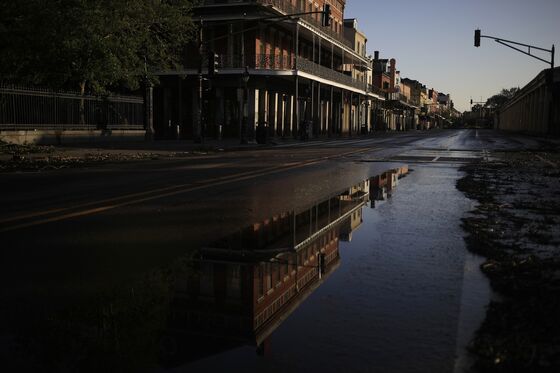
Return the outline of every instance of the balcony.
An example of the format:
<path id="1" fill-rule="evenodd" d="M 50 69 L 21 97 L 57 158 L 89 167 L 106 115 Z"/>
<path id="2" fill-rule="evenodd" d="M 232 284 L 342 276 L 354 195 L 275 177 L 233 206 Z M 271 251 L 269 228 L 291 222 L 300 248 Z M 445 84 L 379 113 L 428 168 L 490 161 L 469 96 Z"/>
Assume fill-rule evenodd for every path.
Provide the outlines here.
<path id="1" fill-rule="evenodd" d="M 406 96 L 401 93 L 397 92 L 394 92 L 390 93 L 386 93 L 386 99 L 390 101 L 399 101 L 408 105 L 417 107 L 420 106 L 419 103 Z"/>
<path id="2" fill-rule="evenodd" d="M 326 27 L 322 26 L 320 21 L 315 18 L 316 14 L 311 14 L 307 15 L 299 16 L 313 27 L 316 31 L 324 33 L 341 43 L 349 48 L 353 50 L 355 48 L 349 40 L 345 39 L 343 35 L 337 33 L 331 29 Z M 253 2 L 264 5 L 269 6 L 271 5 L 279 9 L 286 14 L 293 14 L 305 12 L 305 11 L 293 5 L 290 0 L 253 0 Z"/>
<path id="3" fill-rule="evenodd" d="M 328 80 L 349 86 L 365 92 L 366 90 L 383 96 L 381 90 L 364 82 L 353 79 L 352 77 L 333 69 L 315 63 L 303 58 L 296 58 L 292 55 L 278 55 L 261 54 L 257 55 L 219 55 L 219 69 L 242 69 L 246 67 L 253 69 L 274 70 L 280 71 L 287 70 L 295 70 L 297 61 L 297 69 L 303 72 Z M 204 61 L 203 66 L 208 62 Z"/>
<path id="4" fill-rule="evenodd" d="M 346 85 L 364 91 L 368 88 L 366 83 L 354 79 L 350 76 L 329 68 L 312 62 L 306 59 L 302 58 L 297 58 L 297 65 L 298 69 L 302 71 L 319 77 L 328 80 L 334 81 L 338 83 Z"/>
<path id="5" fill-rule="evenodd" d="M 278 9 L 285 14 L 292 14 L 303 13 L 307 11 L 300 8 L 292 4 L 291 0 L 215 0 L 204 0 L 202 2 L 203 6 L 212 5 L 239 4 L 256 4 L 268 7 L 272 6 Z M 322 26 L 320 20 L 319 21 L 315 18 L 316 14 L 309 14 L 307 15 L 297 16 L 303 20 L 317 32 L 325 34 L 354 51 L 354 47 L 350 41 L 345 38 L 342 34 L 339 34 L 327 27 Z"/>
<path id="6" fill-rule="evenodd" d="M 259 55 L 219 55 L 219 68 L 224 69 L 241 69 L 247 67 L 253 69 L 280 70 L 294 70 L 295 65 L 294 62 L 295 60 L 293 55 L 257 54 Z"/>
<path id="7" fill-rule="evenodd" d="M 374 93 L 375 94 L 381 97 L 385 97 L 386 92 L 382 90 L 382 89 L 375 86 L 371 84 L 368 84 L 368 92 Z"/>

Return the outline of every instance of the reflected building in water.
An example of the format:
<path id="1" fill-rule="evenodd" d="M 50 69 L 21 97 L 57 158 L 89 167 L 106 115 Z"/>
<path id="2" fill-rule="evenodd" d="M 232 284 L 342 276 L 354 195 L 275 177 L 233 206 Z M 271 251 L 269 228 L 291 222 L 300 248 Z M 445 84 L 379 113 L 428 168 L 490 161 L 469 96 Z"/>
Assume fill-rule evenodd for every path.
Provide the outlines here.
<path id="1" fill-rule="evenodd" d="M 168 333 L 164 341 L 164 349 L 171 353 L 181 350 L 181 357 L 191 360 L 242 345 L 256 345 L 260 353 L 266 353 L 270 335 L 317 287 L 321 285 L 340 264 L 339 240 L 351 234 L 356 215 L 361 222 L 361 209 L 369 200 L 370 182 L 366 180 L 333 197 L 296 211 L 281 213 L 242 229 L 238 233 L 220 240 L 200 251 L 189 274 L 176 283 L 176 290 L 168 325 Z M 186 357 L 184 348 L 189 350 Z"/>
<path id="2" fill-rule="evenodd" d="M 408 166 L 401 166 L 401 167 L 390 170 L 374 177 L 370 179 L 370 187 L 369 191 L 371 200 L 372 200 L 371 207 L 375 207 L 375 201 L 384 201 L 389 196 L 391 191 L 398 185 L 398 181 L 403 177 L 409 172 Z"/>
<path id="3" fill-rule="evenodd" d="M 163 346 L 168 355 L 180 356 L 180 360 L 190 361 L 243 345 L 255 345 L 259 353 L 266 354 L 269 349 L 269 337 L 292 312 L 340 266 L 339 242 L 351 239 L 352 234 L 362 223 L 362 209 L 370 200 L 370 191 L 380 188 L 393 188 L 397 181 L 387 181 L 405 174 L 408 170 L 396 169 L 385 173 L 384 177 L 363 181 L 324 201 L 290 212 L 281 213 L 256 223 L 201 250 L 193 261 L 193 270 L 176 282 L 175 293 Z"/>

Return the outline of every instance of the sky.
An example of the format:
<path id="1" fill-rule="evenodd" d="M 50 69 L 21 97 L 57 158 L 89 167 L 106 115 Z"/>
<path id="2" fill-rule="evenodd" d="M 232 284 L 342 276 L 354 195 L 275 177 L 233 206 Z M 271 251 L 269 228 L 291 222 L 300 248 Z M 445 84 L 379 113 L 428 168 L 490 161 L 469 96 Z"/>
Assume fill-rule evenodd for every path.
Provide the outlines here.
<path id="1" fill-rule="evenodd" d="M 557 50 L 555 54 L 555 66 L 560 66 L 560 0 L 431 0 L 427 1 L 411 0 L 347 0 L 344 18 L 358 18 L 358 28 L 366 34 L 368 55 L 379 49 L 381 58 L 395 58 L 402 78 L 414 79 L 437 91 L 450 94 L 456 109 L 461 111 L 470 110 L 470 100 L 483 101 L 505 88 L 522 87 L 528 83 L 542 70 L 551 66 L 501 45 L 490 39 L 483 38 L 479 48 L 474 47 L 474 30 L 479 27 L 483 34 L 549 49 L 555 44 Z M 550 53 L 540 52 L 539 56 L 550 61 Z"/>

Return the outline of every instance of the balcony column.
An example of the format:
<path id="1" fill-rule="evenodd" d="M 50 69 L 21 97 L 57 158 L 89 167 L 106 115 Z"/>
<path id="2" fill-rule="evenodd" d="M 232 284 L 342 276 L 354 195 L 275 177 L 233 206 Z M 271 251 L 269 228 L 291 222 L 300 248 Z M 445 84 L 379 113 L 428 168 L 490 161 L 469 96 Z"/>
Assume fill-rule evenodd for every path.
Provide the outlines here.
<path id="1" fill-rule="evenodd" d="M 358 99 L 357 110 L 358 114 L 357 118 L 356 131 L 359 133 L 357 134 L 361 134 L 362 116 L 362 101 L 361 96 L 362 95 L 358 94 Z"/>
<path id="2" fill-rule="evenodd" d="M 294 42 L 295 57 L 294 59 L 295 81 L 295 94 L 293 102 L 293 107 L 292 111 L 294 124 L 292 123 L 291 131 L 293 136 L 297 137 L 300 122 L 299 93 L 299 82 L 298 69 L 299 47 L 299 22 L 296 22 Z"/>
<path id="3" fill-rule="evenodd" d="M 258 92 L 258 109 L 257 125 L 262 125 L 267 119 L 267 111 L 268 107 L 267 102 L 267 93 L 268 93 L 266 89 L 259 89 Z"/>
<path id="4" fill-rule="evenodd" d="M 274 135 L 276 130 L 277 122 L 277 109 L 278 93 L 274 92 L 268 91 L 268 127 L 268 131 L 269 135 Z"/>
<path id="5" fill-rule="evenodd" d="M 355 112 L 353 109 L 353 102 L 354 94 L 351 90 L 350 97 L 349 107 L 350 113 L 349 111 L 350 116 L 349 125 L 349 135 L 351 135 L 353 134 L 354 124 Z"/>
<path id="6" fill-rule="evenodd" d="M 334 70 L 334 43 L 331 43 L 331 69 Z"/>
<path id="7" fill-rule="evenodd" d="M 346 103 L 347 98 L 344 90 L 340 89 L 341 100 L 340 105 L 340 119 L 338 128 L 340 136 L 341 135 L 343 135 L 347 129 L 346 127 L 348 115 L 349 112 Z"/>
<path id="8" fill-rule="evenodd" d="M 249 89 L 247 92 L 248 95 L 247 100 L 247 109 L 248 113 L 247 122 L 247 139 L 254 139 L 255 129 L 255 122 L 257 117 L 258 111 L 257 112 L 258 104 L 258 94 L 259 90 L 255 89 Z"/>
<path id="9" fill-rule="evenodd" d="M 284 35 L 282 32 L 278 31 L 277 36 L 277 50 L 279 51 L 278 62 L 278 68 L 282 70 L 286 68 L 285 56 L 284 49 Z"/>
<path id="10" fill-rule="evenodd" d="M 322 117 L 321 113 L 322 113 L 321 91 L 321 83 L 317 82 L 316 85 L 317 89 L 316 90 L 316 100 L 314 120 L 314 136 L 317 137 L 321 134 L 322 124 Z"/>
<path id="11" fill-rule="evenodd" d="M 315 44 L 315 35 L 313 32 L 312 37 L 312 62 L 316 63 L 314 62 L 316 61 L 315 58 L 316 47 Z"/>
<path id="12" fill-rule="evenodd" d="M 277 95 L 277 110 L 276 127 L 275 136 L 281 137 L 283 135 L 284 129 L 284 124 L 285 102 L 285 98 L 284 94 L 280 93 L 278 94 Z"/>
<path id="13" fill-rule="evenodd" d="M 307 90 L 306 99 L 308 103 L 309 101 L 309 106 L 306 105 L 305 115 L 305 119 L 307 123 L 313 119 L 314 105 L 315 104 L 314 99 L 315 95 L 314 94 L 314 85 L 312 80 L 309 81 L 309 86 Z"/>
<path id="14" fill-rule="evenodd" d="M 333 131 L 333 126 L 335 122 L 334 119 L 334 110 L 333 112 L 334 104 L 334 88 L 332 85 L 330 88 L 330 100 L 328 113 L 327 120 L 327 132 L 330 138 L 331 135 L 332 137 Z"/>
<path id="15" fill-rule="evenodd" d="M 242 31 L 241 34 L 241 44 L 240 48 L 241 48 L 240 52 L 241 56 L 241 65 L 238 67 L 243 68 L 246 66 L 245 47 L 245 24 L 243 21 L 240 26 Z"/>
<path id="16" fill-rule="evenodd" d="M 370 99 L 367 95 L 366 97 L 364 115 L 365 113 L 365 123 L 368 134 L 369 133 L 371 129 L 370 127 L 371 119 Z"/>
<path id="17" fill-rule="evenodd" d="M 231 60 L 230 56 L 233 56 L 234 52 L 234 43 L 233 32 L 234 32 L 233 28 L 233 24 L 229 24 L 228 26 L 227 45 L 227 50 L 226 54 L 228 55 L 228 61 L 230 61 Z"/>
<path id="18" fill-rule="evenodd" d="M 314 133 L 318 136 L 323 133 L 323 120 L 322 116 L 323 110 L 321 96 L 321 83 L 317 82 L 317 104 L 315 125 L 317 129 Z M 320 67 L 321 65 L 321 38 L 318 38 L 318 56 L 317 60 Z"/>

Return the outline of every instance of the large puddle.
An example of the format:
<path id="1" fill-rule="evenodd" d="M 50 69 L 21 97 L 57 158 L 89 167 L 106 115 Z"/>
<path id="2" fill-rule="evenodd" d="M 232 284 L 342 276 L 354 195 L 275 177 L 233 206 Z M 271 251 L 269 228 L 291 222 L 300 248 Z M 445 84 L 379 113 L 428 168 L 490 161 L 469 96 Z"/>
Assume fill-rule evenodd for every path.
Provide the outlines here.
<path id="1" fill-rule="evenodd" d="M 459 220 L 473 206 L 454 186 L 459 174 L 454 167 L 418 167 L 409 174 L 407 167 L 397 168 L 361 182 L 320 201 L 291 211 L 281 211 L 225 237 L 219 238 L 167 268 L 155 271 L 141 281 L 111 294 L 102 294 L 96 299 L 84 299 L 68 307 L 29 309 L 24 302 L 8 312 L 14 320 L 13 327 L 0 341 L 4 355 L 17 362 L 22 370 L 83 371 L 291 371 L 441 372 L 461 371 L 468 365 L 462 350 L 480 321 L 489 293 L 485 280 L 477 276 L 477 259 L 467 253 Z"/>

